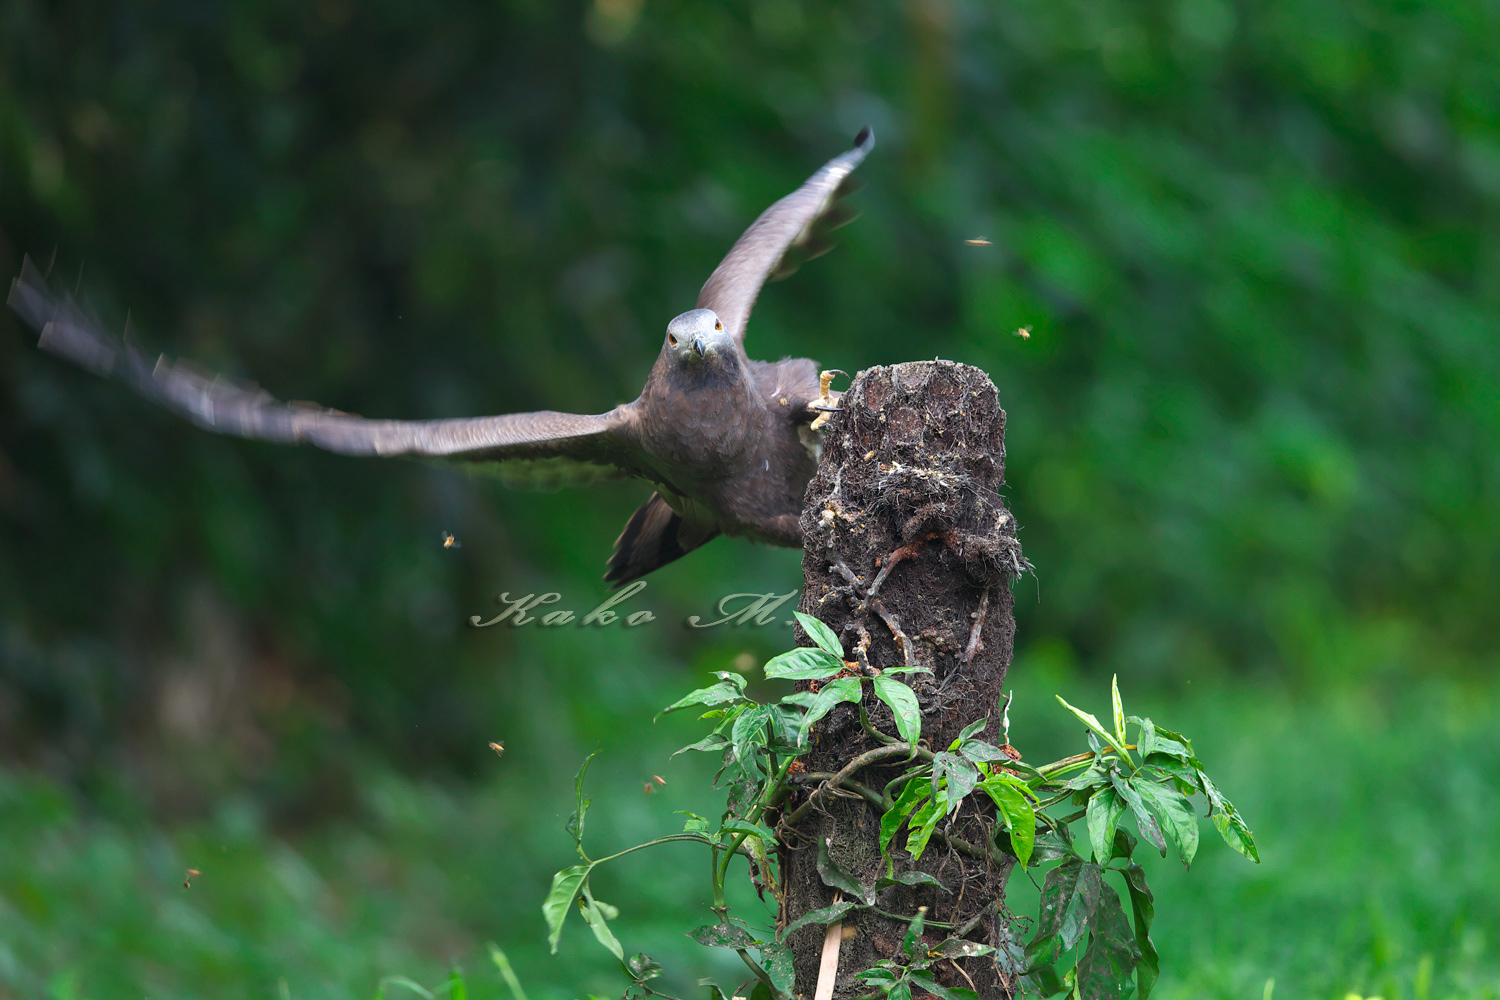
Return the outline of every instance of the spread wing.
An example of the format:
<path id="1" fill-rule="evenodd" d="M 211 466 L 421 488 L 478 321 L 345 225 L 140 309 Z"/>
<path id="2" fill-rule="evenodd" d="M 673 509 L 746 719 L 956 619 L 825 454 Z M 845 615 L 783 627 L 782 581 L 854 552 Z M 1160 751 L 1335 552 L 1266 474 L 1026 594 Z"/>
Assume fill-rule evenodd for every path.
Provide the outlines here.
<path id="1" fill-rule="evenodd" d="M 154 363 L 132 343 L 114 340 L 70 297 L 56 298 L 28 258 L 8 295 L 7 304 L 42 335 L 38 346 L 99 374 L 121 381 L 152 401 L 210 431 L 253 439 L 286 443 L 304 442 L 341 454 L 363 456 L 428 456 L 478 462 L 540 461 L 542 467 L 581 464 L 598 468 L 598 472 L 636 474 L 635 404 L 626 404 L 600 416 L 544 411 L 484 417 L 414 421 L 368 419 L 307 403 L 283 403 L 256 386 L 234 383 L 181 362 L 168 362 L 164 357 Z"/>
<path id="2" fill-rule="evenodd" d="M 786 275 L 795 269 L 794 257 L 814 257 L 830 248 L 826 233 L 853 218 L 836 203 L 849 189 L 849 177 L 875 144 L 868 126 L 855 139 L 854 147 L 825 164 L 798 189 L 770 206 L 741 236 L 701 289 L 696 306 L 713 310 L 738 341 L 743 343 L 745 327 L 761 286 L 768 280 Z"/>

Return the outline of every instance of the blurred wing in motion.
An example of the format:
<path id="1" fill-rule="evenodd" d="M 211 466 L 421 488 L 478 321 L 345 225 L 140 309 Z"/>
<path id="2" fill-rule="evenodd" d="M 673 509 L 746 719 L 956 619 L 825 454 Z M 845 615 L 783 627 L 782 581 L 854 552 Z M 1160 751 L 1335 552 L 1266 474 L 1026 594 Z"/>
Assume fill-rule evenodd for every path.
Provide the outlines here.
<path id="1" fill-rule="evenodd" d="M 819 255 L 832 247 L 826 233 L 851 220 L 853 215 L 837 203 L 850 189 L 850 175 L 874 146 L 873 134 L 867 126 L 855 139 L 854 147 L 825 164 L 798 189 L 772 205 L 743 233 L 703 286 L 696 306 L 713 310 L 738 341 L 743 343 L 745 327 L 759 290 L 766 281 L 789 275 L 801 260 Z"/>
<path id="2" fill-rule="evenodd" d="M 285 443 L 305 442 L 333 452 L 359 456 L 428 456 L 475 462 L 541 461 L 541 465 L 559 468 L 581 463 L 603 474 L 636 474 L 635 404 L 626 404 L 600 416 L 541 411 L 484 417 L 417 421 L 373 420 L 311 404 L 281 402 L 257 386 L 237 384 L 183 363 L 159 359 L 154 365 L 134 344 L 115 340 L 70 297 L 56 298 L 28 257 L 6 303 L 41 334 L 39 346 L 96 373 L 121 381 L 156 403 L 210 431 L 253 439 Z"/>

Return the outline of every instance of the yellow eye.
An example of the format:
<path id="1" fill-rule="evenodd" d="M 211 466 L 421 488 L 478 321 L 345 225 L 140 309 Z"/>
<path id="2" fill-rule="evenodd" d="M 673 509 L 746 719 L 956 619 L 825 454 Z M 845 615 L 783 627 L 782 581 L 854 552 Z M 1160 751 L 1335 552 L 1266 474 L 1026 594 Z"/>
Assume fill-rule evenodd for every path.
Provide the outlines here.
<path id="1" fill-rule="evenodd" d="M 668 339 L 669 345 L 675 347 L 677 344 L 677 338 L 673 335 L 669 334 Z"/>
<path id="2" fill-rule="evenodd" d="M 722 323 L 716 320 L 715 329 L 718 330 L 722 330 Z"/>

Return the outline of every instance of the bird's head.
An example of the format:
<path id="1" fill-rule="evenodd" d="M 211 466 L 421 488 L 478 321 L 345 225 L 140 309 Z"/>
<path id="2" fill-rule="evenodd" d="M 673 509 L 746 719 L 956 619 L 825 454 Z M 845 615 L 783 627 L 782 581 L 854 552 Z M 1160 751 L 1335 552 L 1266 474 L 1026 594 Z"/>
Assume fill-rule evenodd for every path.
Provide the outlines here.
<path id="1" fill-rule="evenodd" d="M 682 313 L 669 322 L 663 352 L 681 363 L 696 364 L 704 360 L 729 354 L 733 352 L 733 339 L 713 310 L 699 308 Z"/>

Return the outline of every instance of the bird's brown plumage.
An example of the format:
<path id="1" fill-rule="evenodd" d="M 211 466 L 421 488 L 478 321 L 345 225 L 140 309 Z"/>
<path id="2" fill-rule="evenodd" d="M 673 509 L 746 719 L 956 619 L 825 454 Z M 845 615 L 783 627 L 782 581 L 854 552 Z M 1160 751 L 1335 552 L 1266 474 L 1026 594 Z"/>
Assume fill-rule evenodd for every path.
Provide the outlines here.
<path id="1" fill-rule="evenodd" d="M 850 176 L 874 143 L 866 128 L 850 150 L 830 161 L 792 193 L 771 206 L 746 230 L 705 283 L 695 310 L 676 318 L 639 398 L 597 416 L 545 411 L 473 418 L 415 421 L 369 419 L 309 404 L 285 404 L 257 387 L 238 384 L 163 357 L 154 363 L 132 343 L 116 341 L 69 296 L 55 296 L 28 258 L 6 302 L 41 334 L 40 347 L 101 375 L 117 379 L 171 411 L 211 431 L 261 440 L 310 444 L 337 453 L 362 456 L 419 456 L 488 463 L 527 463 L 573 467 L 646 479 L 657 486 L 617 539 L 605 579 L 619 585 L 662 566 L 722 533 L 785 546 L 801 545 L 797 514 L 816 461 L 807 443 L 808 404 L 819 396 L 818 369 L 812 360 L 751 361 L 742 347 L 745 325 L 762 283 L 787 271 L 794 259 L 826 250 L 826 230 L 849 219 L 838 204 Z M 671 331 L 697 330 L 701 351 L 686 350 Z"/>

